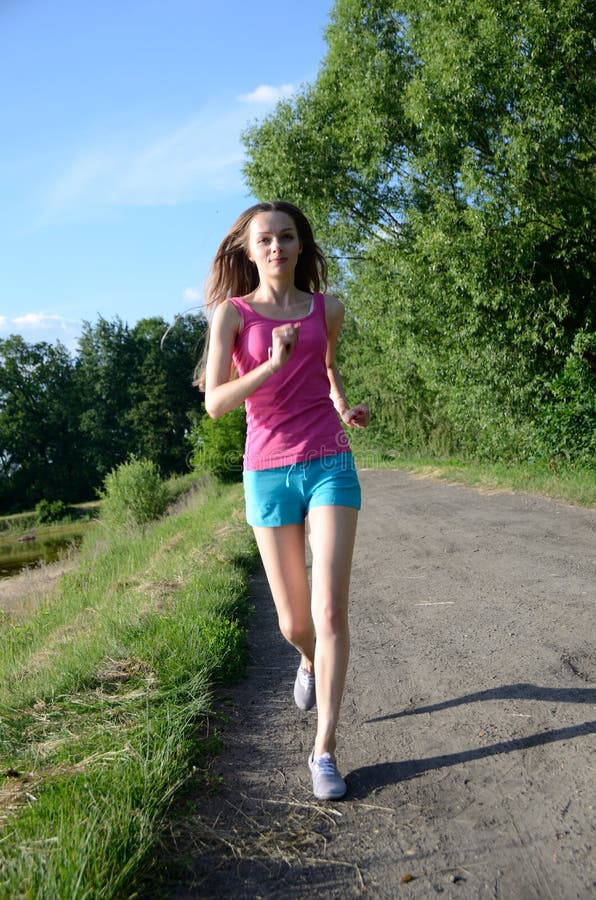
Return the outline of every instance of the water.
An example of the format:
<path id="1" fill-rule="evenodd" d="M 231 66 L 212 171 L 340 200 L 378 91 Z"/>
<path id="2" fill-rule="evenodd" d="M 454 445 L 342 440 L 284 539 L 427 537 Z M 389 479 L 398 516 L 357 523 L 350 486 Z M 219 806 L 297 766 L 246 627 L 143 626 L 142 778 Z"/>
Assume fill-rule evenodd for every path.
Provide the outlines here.
<path id="1" fill-rule="evenodd" d="M 54 562 L 60 558 L 72 547 L 80 546 L 83 536 L 83 531 L 70 528 L 67 532 L 44 534 L 32 540 L 0 540 L 0 579 L 7 578 L 18 574 L 28 567 L 33 567 L 42 562 L 49 563 Z"/>

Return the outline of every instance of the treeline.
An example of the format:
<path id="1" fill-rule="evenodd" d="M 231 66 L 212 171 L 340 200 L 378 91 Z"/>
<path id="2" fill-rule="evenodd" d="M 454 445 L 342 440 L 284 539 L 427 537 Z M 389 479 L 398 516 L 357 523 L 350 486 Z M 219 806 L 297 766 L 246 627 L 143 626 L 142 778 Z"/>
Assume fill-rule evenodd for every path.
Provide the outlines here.
<path id="1" fill-rule="evenodd" d="M 187 316 L 178 319 L 161 347 L 167 323 L 159 317 L 141 320 L 132 328 L 118 319 L 111 321 L 100 318 L 96 324 L 85 323 L 74 356 L 61 343 L 28 343 L 16 335 L 0 341 L 0 510 L 4 513 L 33 507 L 39 500 L 73 502 L 92 499 L 108 473 L 132 454 L 155 462 L 163 476 L 186 471 L 190 446 L 185 438 L 200 413 L 199 395 L 191 383 L 193 371 L 202 350 L 206 326 L 205 319 Z"/>
<path id="2" fill-rule="evenodd" d="M 593 42 L 596 8 L 590 0 L 447 0 L 336 0 L 326 35 L 328 51 L 315 81 L 245 132 L 247 183 L 258 198 L 285 197 L 304 207 L 325 249 L 334 259 L 334 283 L 346 302 L 349 317 L 343 369 L 351 397 L 371 400 L 378 442 L 403 449 L 490 459 L 537 459 L 593 465 L 596 458 L 595 185 L 596 149 Z"/>

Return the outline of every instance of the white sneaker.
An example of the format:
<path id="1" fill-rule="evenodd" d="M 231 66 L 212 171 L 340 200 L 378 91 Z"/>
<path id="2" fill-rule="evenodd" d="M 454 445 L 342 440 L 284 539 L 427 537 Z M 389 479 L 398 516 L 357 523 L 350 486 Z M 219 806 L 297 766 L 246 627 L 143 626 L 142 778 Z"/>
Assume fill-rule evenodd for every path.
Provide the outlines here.
<path id="1" fill-rule="evenodd" d="M 300 666 L 297 672 L 294 688 L 294 697 L 296 705 L 302 710 L 309 710 L 314 706 L 316 701 L 315 682 L 315 676 L 309 673 Z"/>
<path id="2" fill-rule="evenodd" d="M 313 750 L 308 761 L 309 768 L 311 772 L 313 784 L 313 792 L 316 798 L 322 800 L 338 799 L 344 796 L 347 790 L 346 783 L 339 773 L 335 759 L 330 752 L 326 752 L 315 759 Z"/>

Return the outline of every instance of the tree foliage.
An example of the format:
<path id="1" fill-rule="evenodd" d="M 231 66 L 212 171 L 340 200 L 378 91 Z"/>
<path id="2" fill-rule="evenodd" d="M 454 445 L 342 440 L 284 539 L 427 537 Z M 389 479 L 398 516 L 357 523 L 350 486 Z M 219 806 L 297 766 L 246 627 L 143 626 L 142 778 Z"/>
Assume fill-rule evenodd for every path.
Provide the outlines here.
<path id="1" fill-rule="evenodd" d="M 132 329 L 119 320 L 84 323 L 77 356 L 72 356 L 63 346 L 44 343 L 29 344 L 16 335 L 0 342 L 0 507 L 5 511 L 30 508 L 40 500 L 74 502 L 93 497 L 107 474 L 133 454 L 150 461 L 165 475 L 185 471 L 188 451 L 186 436 L 198 408 L 198 396 L 192 386 L 193 371 L 202 350 L 206 327 L 204 319 L 181 317 L 161 345 L 167 325 L 161 318 L 140 320 Z"/>
<path id="2" fill-rule="evenodd" d="M 300 204 L 310 216 L 326 249 L 337 261 L 334 276 L 350 312 L 348 387 L 372 400 L 379 437 L 411 448 L 495 457 L 549 455 L 557 445 L 566 458 L 585 460 L 596 420 L 583 401 L 581 417 L 567 415 L 577 405 L 574 390 L 594 390 L 594 357 L 589 352 L 595 327 L 593 294 L 596 137 L 594 127 L 594 6 L 585 0 L 553 4 L 543 0 L 405 0 L 336 0 L 326 36 L 329 50 L 315 82 L 246 132 L 246 179 L 257 197 L 283 196 Z M 549 425 L 574 420 L 567 439 L 548 440 Z"/>
<path id="3" fill-rule="evenodd" d="M 66 348 L 60 344 L 52 345 L 42 342 L 30 346 L 19 336 L 12 336 L 0 342 L 0 501 L 9 506 L 24 497 L 31 498 L 31 505 L 40 498 L 73 500 L 81 487 L 77 459 L 80 448 L 77 432 L 77 423 L 80 413 L 80 399 L 76 389 L 72 361 Z"/>
<path id="4" fill-rule="evenodd" d="M 206 415 L 196 420 L 188 436 L 191 452 L 190 460 L 194 469 L 199 472 L 207 472 L 224 482 L 238 481 L 242 479 L 243 460 L 246 431 L 246 419 L 244 406 L 240 406 L 220 419 L 215 420 Z"/>

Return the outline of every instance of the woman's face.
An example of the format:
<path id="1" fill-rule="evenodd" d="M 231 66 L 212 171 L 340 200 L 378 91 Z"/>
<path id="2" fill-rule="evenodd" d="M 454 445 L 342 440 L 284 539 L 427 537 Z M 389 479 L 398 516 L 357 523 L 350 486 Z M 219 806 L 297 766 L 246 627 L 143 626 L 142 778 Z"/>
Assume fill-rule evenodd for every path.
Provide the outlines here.
<path id="1" fill-rule="evenodd" d="M 261 279 L 286 277 L 294 272 L 302 248 L 295 223 L 291 216 L 283 211 L 258 212 L 249 223 L 247 255 L 256 265 Z"/>

